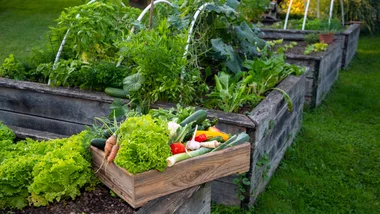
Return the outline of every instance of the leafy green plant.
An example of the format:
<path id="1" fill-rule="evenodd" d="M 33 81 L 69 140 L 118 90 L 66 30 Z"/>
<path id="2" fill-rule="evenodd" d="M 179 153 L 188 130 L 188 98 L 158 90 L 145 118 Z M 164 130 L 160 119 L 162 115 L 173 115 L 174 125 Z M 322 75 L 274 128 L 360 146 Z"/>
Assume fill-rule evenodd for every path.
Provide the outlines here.
<path id="1" fill-rule="evenodd" d="M 241 79 L 238 77 L 233 78 L 229 75 L 223 72 L 218 74 L 220 75 L 215 75 L 215 79 L 216 85 L 214 90 L 208 95 L 211 99 L 208 105 L 212 105 L 217 106 L 222 110 L 226 112 L 237 112 L 244 104 L 249 103 L 256 103 L 261 99 L 254 94 L 250 94 L 247 85 L 247 79 Z"/>
<path id="2" fill-rule="evenodd" d="M 13 54 L 10 54 L 8 58 L 5 59 L 0 68 L 0 77 L 11 78 L 11 79 L 22 80 L 26 79 L 25 71 L 22 65 L 14 58 Z"/>
<path id="3" fill-rule="evenodd" d="M 270 179 L 269 178 L 268 175 L 269 169 L 270 171 L 271 166 L 268 153 L 265 152 L 260 158 L 255 165 L 261 169 L 263 169 L 262 173 L 262 177 L 266 180 Z"/>
<path id="4" fill-rule="evenodd" d="M 0 121 L 0 141 L 5 140 L 9 140 L 13 141 L 15 138 L 16 137 L 12 130 L 6 126 Z"/>
<path id="5" fill-rule="evenodd" d="M 86 130 L 81 133 L 69 138 L 52 140 L 39 142 L 29 139 L 15 143 L 10 140 L 0 140 L 1 147 L 0 152 L 0 209 L 9 208 L 16 208 L 21 209 L 29 204 L 36 206 L 45 206 L 52 202 L 69 198 L 73 199 L 80 194 L 80 189 L 85 186 L 94 185 L 94 176 L 91 169 L 91 158 L 88 151 L 89 141 L 92 137 Z"/>
<path id="6" fill-rule="evenodd" d="M 57 43 L 57 47 L 69 28 L 70 29 L 65 47 L 65 52 L 70 51 L 69 55 L 73 55 L 85 62 L 90 62 L 97 58 L 106 58 L 106 59 L 115 55 L 118 49 L 113 44 L 124 35 L 126 35 L 133 25 L 132 24 L 137 18 L 139 11 L 138 9 L 130 7 L 122 7 L 120 1 L 96 1 L 96 2 L 73 7 L 66 9 L 66 12 L 62 12 L 60 17 L 58 18 L 56 27 L 51 29 L 51 33 L 52 41 Z"/>
<path id="7" fill-rule="evenodd" d="M 304 54 L 307 55 L 313 52 L 314 52 L 318 53 L 316 52 L 326 51 L 328 46 L 328 44 L 324 43 L 314 43 L 316 44 L 308 45 L 305 49 Z"/>
<path id="8" fill-rule="evenodd" d="M 242 0 L 239 6 L 239 10 L 242 14 L 247 20 L 247 21 L 254 22 L 260 21 L 263 14 L 267 9 L 269 5 L 270 1 L 271 0 Z"/>
<path id="9" fill-rule="evenodd" d="M 247 192 L 246 188 L 250 186 L 251 182 L 250 181 L 246 176 L 246 173 L 245 173 L 238 175 L 235 179 L 234 177 L 233 183 L 237 185 L 238 187 L 236 195 L 237 198 L 242 201 L 245 199 L 246 192 Z"/>
<path id="10" fill-rule="evenodd" d="M 143 30 L 134 35 L 133 39 L 127 40 L 121 44 L 121 53 L 125 59 L 125 63 L 133 65 L 132 75 L 124 79 L 124 90 L 129 91 L 131 100 L 136 101 L 138 105 L 147 105 L 149 110 L 149 105 L 159 100 L 166 101 L 171 101 L 185 103 L 190 103 L 197 96 L 196 93 L 202 90 L 202 87 L 194 88 L 193 86 L 198 84 L 201 80 L 199 70 L 190 69 L 186 69 L 188 61 L 182 56 L 185 50 L 186 40 L 186 34 L 177 32 L 171 29 L 169 24 L 165 18 L 157 28 L 149 31 Z"/>
<path id="11" fill-rule="evenodd" d="M 133 174 L 150 170 L 151 169 L 155 169 L 162 171 L 167 167 L 166 158 L 172 155 L 168 144 L 169 138 L 169 132 L 167 122 L 156 118 L 155 119 L 148 115 L 138 117 L 129 117 L 120 127 L 120 149 L 114 162 L 119 166 L 126 169 L 129 172 Z"/>
<path id="12" fill-rule="evenodd" d="M 306 42 L 309 44 L 313 44 L 318 42 L 319 40 L 319 34 L 313 33 L 309 34 L 308 34 L 304 36 L 305 43 Z"/>

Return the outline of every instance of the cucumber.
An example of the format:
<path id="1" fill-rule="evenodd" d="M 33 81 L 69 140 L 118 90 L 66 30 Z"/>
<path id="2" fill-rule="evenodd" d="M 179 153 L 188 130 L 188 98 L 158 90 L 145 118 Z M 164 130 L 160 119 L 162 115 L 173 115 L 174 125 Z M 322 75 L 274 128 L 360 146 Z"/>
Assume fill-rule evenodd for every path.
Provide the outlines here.
<path id="1" fill-rule="evenodd" d="M 108 87 L 105 89 L 105 93 L 113 97 L 124 98 L 126 98 L 129 94 L 128 92 L 123 90 L 123 89 Z"/>
<path id="2" fill-rule="evenodd" d="M 102 136 L 105 138 L 109 138 L 116 130 L 117 129 L 113 127 L 109 129 L 105 129 L 103 132 Z"/>
<path id="3" fill-rule="evenodd" d="M 182 121 L 180 124 L 182 127 L 192 122 L 196 122 L 196 124 L 201 124 L 207 117 L 207 111 L 203 110 L 199 110 L 195 112 Z"/>
<path id="4" fill-rule="evenodd" d="M 95 138 L 90 141 L 90 142 L 92 146 L 94 146 L 99 149 L 104 150 L 105 145 L 106 143 L 106 139 L 99 138 Z"/>
<path id="5" fill-rule="evenodd" d="M 207 141 L 211 141 L 215 140 L 222 143 L 225 142 L 223 138 L 224 137 L 218 136 L 214 137 L 213 137 L 207 140 Z"/>

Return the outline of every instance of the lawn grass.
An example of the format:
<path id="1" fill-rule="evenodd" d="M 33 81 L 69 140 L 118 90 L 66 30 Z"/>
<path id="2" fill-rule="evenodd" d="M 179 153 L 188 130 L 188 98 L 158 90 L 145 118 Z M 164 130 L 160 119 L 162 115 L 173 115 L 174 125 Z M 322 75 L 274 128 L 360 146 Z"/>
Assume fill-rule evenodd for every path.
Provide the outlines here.
<path id="1" fill-rule="evenodd" d="M 349 68 L 340 72 L 339 80 L 325 103 L 316 109 L 305 112 L 301 131 L 292 147 L 288 150 L 283 161 L 271 180 L 265 192 L 260 196 L 251 212 L 256 213 L 380 213 L 380 42 L 380 37 L 365 37 L 360 39 L 357 57 L 352 62 Z M 213 206 L 214 213 L 244 213 L 244 211 L 234 208 L 227 208 L 220 206 Z"/>
<path id="2" fill-rule="evenodd" d="M 12 53 L 17 57 L 23 57 L 27 55 L 32 48 L 43 44 L 48 41 L 45 37 L 45 35 L 49 30 L 49 26 L 54 26 L 55 24 L 54 20 L 57 19 L 63 9 L 67 7 L 81 4 L 85 1 L 79 0 L 0 0 L 0 63 Z"/>

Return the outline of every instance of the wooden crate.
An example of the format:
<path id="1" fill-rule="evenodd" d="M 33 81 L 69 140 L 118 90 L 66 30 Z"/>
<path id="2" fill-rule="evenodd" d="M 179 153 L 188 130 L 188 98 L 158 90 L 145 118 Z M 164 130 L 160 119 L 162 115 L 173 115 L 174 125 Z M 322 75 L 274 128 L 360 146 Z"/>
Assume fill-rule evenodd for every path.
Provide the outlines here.
<path id="1" fill-rule="evenodd" d="M 243 173 L 248 171 L 250 167 L 250 143 L 244 143 L 244 144 L 225 149 L 220 151 L 209 153 L 180 162 L 162 172 L 156 170 L 152 170 L 134 175 L 112 163 L 108 165 L 104 164 L 97 174 L 100 180 L 134 208 L 141 207 L 149 201 L 169 194 L 175 192 L 182 190 L 223 177 L 237 173 Z M 90 150 L 93 156 L 93 168 L 98 170 L 103 162 L 103 151 L 91 146 Z"/>

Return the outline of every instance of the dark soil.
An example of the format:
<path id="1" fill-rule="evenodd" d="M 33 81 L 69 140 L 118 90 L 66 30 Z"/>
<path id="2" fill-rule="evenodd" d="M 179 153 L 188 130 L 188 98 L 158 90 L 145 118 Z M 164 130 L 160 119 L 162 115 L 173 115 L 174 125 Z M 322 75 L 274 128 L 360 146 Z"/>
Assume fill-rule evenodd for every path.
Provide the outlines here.
<path id="1" fill-rule="evenodd" d="M 130 214 L 135 213 L 135 209 L 128 205 L 127 203 L 117 196 L 113 197 L 110 193 L 109 189 L 103 185 L 98 185 L 95 191 L 87 192 L 83 192 L 82 195 L 78 197 L 74 200 L 62 201 L 58 203 L 54 203 L 48 206 L 44 207 L 27 207 L 22 210 L 0 211 L 0 213 L 13 214 L 83 214 L 81 213 L 90 214 Z"/>
<path id="2" fill-rule="evenodd" d="M 303 41 L 297 41 L 297 46 L 296 44 L 293 48 L 289 48 L 285 53 L 286 54 L 301 55 L 305 55 L 304 52 L 306 48 L 309 44 Z M 326 51 L 323 51 L 319 52 L 313 52 L 305 56 L 312 56 L 317 57 L 322 56 L 324 55 Z M 289 45 L 291 41 L 286 40 L 285 39 L 281 45 L 275 45 L 274 50 L 278 49 L 280 46 Z M 330 47 L 330 44 L 327 49 L 327 51 Z"/>

